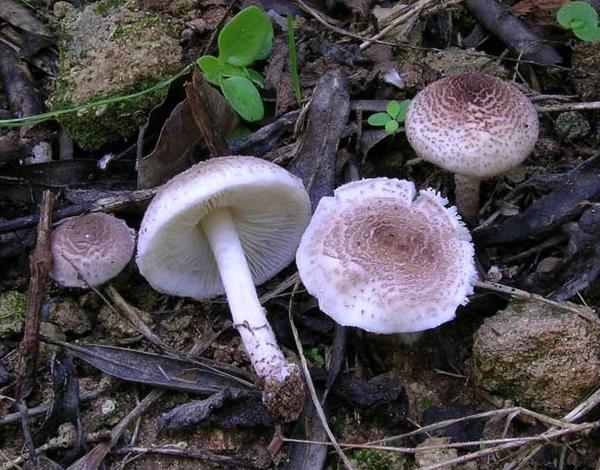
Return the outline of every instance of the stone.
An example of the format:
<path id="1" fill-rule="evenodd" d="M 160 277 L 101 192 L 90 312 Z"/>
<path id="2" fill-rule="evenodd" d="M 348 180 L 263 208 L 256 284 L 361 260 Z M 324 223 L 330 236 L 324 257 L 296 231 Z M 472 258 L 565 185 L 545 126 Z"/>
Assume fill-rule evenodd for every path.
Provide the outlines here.
<path id="1" fill-rule="evenodd" d="M 104 0 L 87 5 L 81 9 L 66 9 L 60 25 L 60 72 L 56 86 L 47 103 L 52 111 L 69 109 L 108 98 L 120 97 L 145 90 L 174 74 L 181 68 L 181 49 L 175 25 L 166 18 L 154 12 L 145 11 L 133 0 Z M 76 143 L 84 149 L 96 149 L 103 145 L 130 137 L 145 120 L 148 113 L 166 95 L 166 88 L 131 99 L 62 115 L 58 119 Z"/>
<path id="2" fill-rule="evenodd" d="M 557 135 L 564 141 L 575 141 L 584 137 L 590 133 L 591 128 L 589 123 L 585 117 L 580 113 L 573 111 L 568 111 L 559 114 L 556 118 L 554 125 L 554 129 Z"/>
<path id="3" fill-rule="evenodd" d="M 600 327 L 595 315 L 581 315 L 540 302 L 512 301 L 505 310 L 486 320 L 474 336 L 473 355 L 473 376 L 478 385 L 504 398 L 513 400 L 521 406 L 559 418 L 569 412 L 594 389 L 600 381 Z"/>

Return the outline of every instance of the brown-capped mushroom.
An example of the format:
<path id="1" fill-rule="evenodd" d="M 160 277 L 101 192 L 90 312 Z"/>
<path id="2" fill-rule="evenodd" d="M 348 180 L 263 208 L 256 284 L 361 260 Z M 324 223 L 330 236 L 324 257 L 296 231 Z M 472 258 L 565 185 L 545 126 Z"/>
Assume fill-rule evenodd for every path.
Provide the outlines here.
<path id="1" fill-rule="evenodd" d="M 130 260 L 133 254 L 135 243 L 134 231 L 128 227 L 124 221 L 110 214 L 100 213 L 92 213 L 70 218 L 63 221 L 51 233 L 51 250 L 53 258 L 53 265 L 50 274 L 53 279 L 60 284 L 67 287 L 84 287 L 101 285 L 119 274 Z"/>
<path id="2" fill-rule="evenodd" d="M 375 178 L 349 183 L 338 188 L 332 197 L 322 198 L 302 239 L 295 258 L 301 279 L 308 292 L 318 299 L 321 310 L 342 325 L 358 327 L 370 332 L 386 334 L 418 332 L 435 327 L 454 318 L 457 307 L 465 303 L 475 281 L 474 252 L 470 235 L 453 207 L 446 208 L 447 201 L 432 190 L 421 190 L 417 196 L 413 182 L 384 178 Z"/>
<path id="3" fill-rule="evenodd" d="M 431 84 L 418 93 L 412 101 L 406 114 L 405 130 L 408 141 L 418 156 L 455 174 L 456 192 L 456 202 L 459 212 L 469 221 L 476 217 L 479 207 L 479 192 L 480 180 L 497 176 L 519 165 L 532 151 L 538 138 L 539 124 L 537 112 L 529 99 L 512 84 L 497 78 L 480 73 L 468 73 L 443 78 Z"/>

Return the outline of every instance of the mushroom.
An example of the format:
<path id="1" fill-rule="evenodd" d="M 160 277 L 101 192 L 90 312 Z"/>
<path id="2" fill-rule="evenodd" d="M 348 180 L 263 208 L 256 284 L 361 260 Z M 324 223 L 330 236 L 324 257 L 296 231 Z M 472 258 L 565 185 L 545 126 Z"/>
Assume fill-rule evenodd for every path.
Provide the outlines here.
<path id="1" fill-rule="evenodd" d="M 465 303 L 475 281 L 474 251 L 470 235 L 453 207 L 445 207 L 448 201 L 431 189 L 421 190 L 417 197 L 414 183 L 404 180 L 381 178 L 373 178 L 345 184 L 336 190 L 333 197 L 322 198 L 302 239 L 295 258 L 301 279 L 308 292 L 318 299 L 320 309 L 341 325 L 358 327 L 370 332 L 384 334 L 420 332 L 435 327 L 454 318 L 457 307 Z"/>
<path id="2" fill-rule="evenodd" d="M 529 99 L 512 84 L 481 73 L 467 73 L 443 78 L 432 83 L 416 95 L 408 109 L 405 122 L 405 130 L 408 141 L 418 156 L 455 174 L 455 193 L 457 209 L 466 220 L 475 220 L 479 208 L 479 194 L 480 180 L 497 176 L 520 164 L 532 151 L 538 138 L 539 124 L 537 112 Z"/>
<path id="3" fill-rule="evenodd" d="M 51 248 L 53 263 L 50 275 L 57 282 L 66 287 L 84 287 L 101 285 L 119 274 L 128 263 L 133 255 L 135 243 L 135 235 L 133 230 L 128 227 L 124 221 L 110 214 L 97 212 L 66 219 L 51 232 Z"/>
<path id="4" fill-rule="evenodd" d="M 145 213 L 140 229 L 138 244 L 137 263 L 141 273 L 156 290 L 168 294 L 193 298 L 198 300 L 209 299 L 225 293 L 234 323 L 237 328 L 256 373 L 263 383 L 263 400 L 271 411 L 287 420 L 296 419 L 304 404 L 304 390 L 299 368 L 287 360 L 280 349 L 254 288 L 275 275 L 292 261 L 301 236 L 310 218 L 311 207 L 308 195 L 299 179 L 277 165 L 257 158 L 236 156 L 215 158 L 201 162 L 173 178 L 161 187 Z"/>

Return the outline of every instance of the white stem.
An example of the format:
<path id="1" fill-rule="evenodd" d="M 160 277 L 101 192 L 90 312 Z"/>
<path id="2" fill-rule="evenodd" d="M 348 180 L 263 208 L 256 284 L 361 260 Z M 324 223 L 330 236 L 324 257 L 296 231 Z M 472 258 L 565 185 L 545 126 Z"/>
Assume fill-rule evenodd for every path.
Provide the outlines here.
<path id="1" fill-rule="evenodd" d="M 465 222 L 472 223 L 476 221 L 479 210 L 480 186 L 480 179 L 477 178 L 459 174 L 455 174 L 454 178 L 455 182 L 455 200 L 458 211 L 465 221 Z"/>
<path id="2" fill-rule="evenodd" d="M 243 249 L 229 208 L 221 208 L 214 211 L 202 220 L 201 224 L 205 234 L 208 239 L 217 263 L 226 294 L 234 324 L 238 330 L 257 375 L 264 380 L 270 379 L 282 383 L 290 373 L 290 366 L 277 344 L 276 339 L 262 307 L 259 302 L 256 291 Z"/>

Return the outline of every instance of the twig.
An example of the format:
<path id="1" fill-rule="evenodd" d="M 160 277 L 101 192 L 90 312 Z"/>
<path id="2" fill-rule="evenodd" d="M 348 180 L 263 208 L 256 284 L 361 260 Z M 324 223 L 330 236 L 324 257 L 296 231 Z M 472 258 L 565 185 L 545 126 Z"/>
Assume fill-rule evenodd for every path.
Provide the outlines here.
<path id="1" fill-rule="evenodd" d="M 423 12 L 444 6 L 455 4 L 462 3 L 462 0 L 450 1 L 451 2 L 436 0 L 419 0 L 419 2 L 413 3 L 401 10 L 393 20 L 385 27 L 372 37 L 368 39 L 359 46 L 359 50 L 363 50 L 370 46 L 373 42 L 380 39 L 394 29 L 398 27 L 402 24 L 418 16 Z"/>
<path id="2" fill-rule="evenodd" d="M 38 230 L 36 246 L 30 258 L 30 275 L 28 293 L 26 318 L 24 328 L 24 335 L 19 347 L 19 374 L 17 380 L 16 394 L 15 398 L 18 403 L 25 400 L 31 393 L 35 379 L 36 365 L 39 346 L 39 332 L 41 320 L 41 306 L 49 273 L 52 263 L 50 244 L 51 218 L 54 196 L 49 190 L 43 193 L 40 212 L 41 216 L 38 225 Z"/>
<path id="3" fill-rule="evenodd" d="M 563 59 L 552 46 L 543 42 L 531 29 L 528 25 L 511 13 L 499 2 L 495 0 L 465 0 L 465 4 L 480 24 L 503 41 L 508 46 L 528 60 L 532 60 L 547 65 L 560 63 Z"/>
<path id="4" fill-rule="evenodd" d="M 52 407 L 54 403 L 47 403 L 27 409 L 27 417 L 29 418 L 46 414 Z M 20 412 L 14 412 L 0 417 L 0 426 L 14 423 L 20 420 L 21 416 Z M 79 399 L 83 402 L 89 401 L 96 398 L 106 391 L 106 387 L 101 387 L 96 390 L 84 393 Z"/>
<path id="5" fill-rule="evenodd" d="M 15 397 L 15 402 L 20 414 L 24 437 L 31 460 L 36 460 L 35 447 L 30 432 L 27 418 L 28 414 L 25 401 L 35 387 L 38 354 L 39 350 L 39 338 L 41 319 L 41 306 L 52 262 L 50 246 L 51 218 L 54 196 L 50 191 L 44 191 L 41 204 L 36 246 L 29 259 L 30 274 L 27 303 L 27 308 L 23 338 L 19 346 L 19 363 Z"/>
<path id="6" fill-rule="evenodd" d="M 447 460 L 431 465 L 423 467 L 421 470 L 433 470 L 451 467 L 457 465 L 508 449 L 522 446 L 531 443 L 532 440 L 545 442 L 554 439 L 570 434 L 585 431 L 589 431 L 600 427 L 600 421 L 589 423 L 584 423 L 580 425 L 575 425 L 565 429 L 555 430 L 548 431 L 537 436 L 525 438 L 518 438 L 510 442 L 471 453 L 452 459 Z"/>
<path id="7" fill-rule="evenodd" d="M 124 192 L 118 195 L 99 199 L 90 203 L 74 205 L 56 211 L 53 215 L 53 221 L 56 222 L 65 218 L 90 212 L 113 212 L 134 205 L 147 203 L 153 197 L 158 188 Z M 39 213 L 27 216 L 18 218 L 3 222 L 0 222 L 0 234 L 4 233 L 8 233 L 33 227 L 39 222 Z"/>
<path id="8" fill-rule="evenodd" d="M 596 110 L 600 109 L 600 101 L 594 101 L 592 102 L 587 102 L 565 103 L 553 105 L 536 106 L 536 110 L 541 113 L 552 112 L 559 112 L 579 110 Z"/>
<path id="9" fill-rule="evenodd" d="M 143 413 L 163 395 L 164 390 L 158 389 L 153 389 L 136 407 L 116 425 L 111 432 L 111 437 L 109 442 L 102 442 L 97 445 L 89 452 L 70 466 L 68 470 L 82 470 L 97 469 L 106 456 L 115 445 L 125 430 Z"/>
<path id="10" fill-rule="evenodd" d="M 316 411 L 320 419 L 324 429 L 328 437 L 342 461 L 347 469 L 354 470 L 354 467 L 341 448 L 329 426 L 322 406 L 311 378 L 307 363 L 297 329 L 294 322 L 292 310 L 294 295 L 299 285 L 299 280 L 295 284 L 290 297 L 288 309 L 288 314 L 291 328 L 300 359 L 306 383 L 310 393 Z"/>
<path id="11" fill-rule="evenodd" d="M 559 302 L 548 299 L 540 295 L 532 293 L 498 283 L 487 281 L 478 281 L 475 285 L 479 288 L 490 290 L 508 295 L 515 299 L 522 300 L 530 300 L 544 303 L 563 310 L 578 314 L 583 318 L 600 325 L 600 320 L 594 315 L 592 310 L 589 308 L 568 302 Z"/>
<path id="12" fill-rule="evenodd" d="M 123 315 L 136 329 L 141 334 L 149 341 L 154 344 L 160 349 L 177 357 L 183 356 L 164 342 L 164 341 L 151 331 L 149 327 L 144 323 L 139 314 L 140 310 L 129 304 L 112 285 L 108 285 L 104 290 L 115 306 L 111 305 L 102 295 L 101 297 L 115 313 Z"/>
<path id="13" fill-rule="evenodd" d="M 126 446 L 111 451 L 111 453 L 120 455 L 133 453 L 140 454 L 154 454 L 175 456 L 175 457 L 214 462 L 223 465 L 238 468 L 260 468 L 245 460 L 227 456 L 215 454 L 211 452 L 198 450 L 194 451 L 188 451 L 171 447 L 136 447 Z"/>

